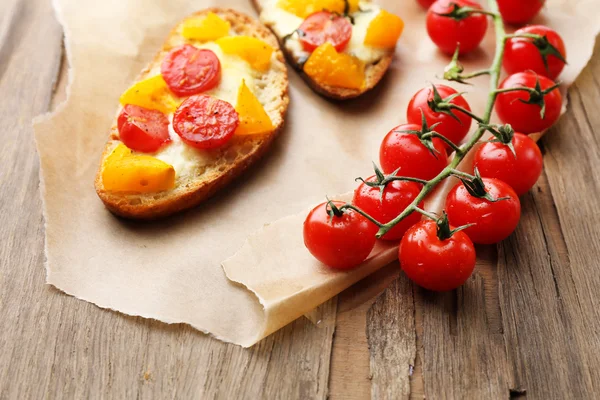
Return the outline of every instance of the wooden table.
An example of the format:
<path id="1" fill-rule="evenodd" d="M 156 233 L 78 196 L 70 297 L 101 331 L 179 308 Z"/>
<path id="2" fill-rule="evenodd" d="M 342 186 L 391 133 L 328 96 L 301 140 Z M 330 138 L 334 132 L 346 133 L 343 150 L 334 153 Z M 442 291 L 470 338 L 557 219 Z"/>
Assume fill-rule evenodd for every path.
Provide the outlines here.
<path id="1" fill-rule="evenodd" d="M 54 17 L 48 0 L 2 0 L 0 7 L 0 121 L 2 136 L 0 176 L 0 399 L 49 398 L 261 398 L 302 399 L 330 397 L 336 399 L 458 398 L 491 399 L 527 397 L 533 399 L 600 398 L 600 201 L 600 45 L 596 47 L 595 57 L 569 93 L 570 110 L 541 143 L 545 156 L 545 172 L 536 187 L 523 198 L 523 219 L 516 233 L 498 247 L 479 247 L 480 261 L 472 281 L 456 292 L 434 295 L 411 285 L 394 263 L 317 309 L 318 325 L 302 318 L 248 350 L 216 341 L 182 324 L 173 326 L 103 310 L 63 294 L 44 284 L 44 225 L 39 194 L 38 159 L 33 144 L 31 118 L 50 109 L 64 96 L 66 73 L 62 31 Z"/>

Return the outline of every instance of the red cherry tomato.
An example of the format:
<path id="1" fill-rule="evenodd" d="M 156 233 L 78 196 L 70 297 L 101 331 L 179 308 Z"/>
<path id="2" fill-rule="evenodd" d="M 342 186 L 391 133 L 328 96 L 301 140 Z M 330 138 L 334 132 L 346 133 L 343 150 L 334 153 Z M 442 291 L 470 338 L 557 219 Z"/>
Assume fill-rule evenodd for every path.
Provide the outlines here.
<path id="1" fill-rule="evenodd" d="M 459 20 L 446 16 L 439 15 L 446 14 L 452 11 L 455 6 L 483 9 L 478 3 L 468 0 L 438 0 L 430 6 L 426 19 L 427 30 L 431 39 L 442 52 L 451 55 L 455 52 L 457 45 L 460 44 L 459 54 L 465 54 L 470 52 L 479 46 L 485 35 L 487 28 L 487 17 L 483 14 L 471 14 Z"/>
<path id="2" fill-rule="evenodd" d="M 515 133 L 512 143 L 516 156 L 515 156 L 507 145 L 497 142 L 490 142 L 480 145 L 476 150 L 474 157 L 474 167 L 476 167 L 482 177 L 498 179 L 510 185 L 519 196 L 524 194 L 532 188 L 541 174 L 543 166 L 543 159 L 542 154 L 538 146 L 529 136 L 519 133 Z"/>
<path id="3" fill-rule="evenodd" d="M 161 65 L 161 73 L 165 81 L 172 92 L 178 96 L 183 97 L 198 94 L 210 90 L 217 86 L 220 80 L 220 72 L 221 68 L 219 60 L 213 51 L 206 49 L 199 49 L 186 43 L 185 45 L 172 49 L 166 56 Z"/>
<path id="4" fill-rule="evenodd" d="M 350 41 L 352 33 L 352 25 L 345 17 L 326 11 L 321 11 L 309 15 L 299 27 L 300 36 L 300 40 L 305 51 L 311 52 L 324 43 L 329 42 L 333 45 L 338 52 L 342 51 Z"/>
<path id="5" fill-rule="evenodd" d="M 424 9 L 428 9 L 436 0 L 417 0 L 418 2 Z"/>
<path id="6" fill-rule="evenodd" d="M 183 102 L 176 111 L 173 118 L 173 128 L 183 141 L 191 146 L 201 149 L 209 149 L 221 147 L 230 140 L 239 124 L 239 115 L 229 103 L 207 95 L 198 95 L 190 97 Z"/>
<path id="7" fill-rule="evenodd" d="M 461 231 L 455 233 L 449 238 L 445 240 L 440 240 L 437 235 L 437 226 L 435 221 L 425 220 L 419 222 L 408 230 L 402 239 L 399 249 L 399 259 L 401 268 L 411 280 L 423 288 L 434 291 L 446 291 L 455 289 L 465 283 L 475 269 L 476 255 L 473 243 L 465 233 Z"/>
<path id="8" fill-rule="evenodd" d="M 530 97 L 529 93 L 525 91 L 515 91 L 504 93 L 498 95 L 495 107 L 500 120 L 511 125 L 517 131 L 527 134 L 541 132 L 553 125 L 559 118 L 562 106 L 562 97 L 558 88 L 556 88 L 544 96 L 545 107 L 545 114 L 543 119 L 541 115 L 541 106 L 537 104 L 527 104 L 522 101 L 528 101 Z M 554 82 L 543 76 L 539 76 L 532 72 L 521 72 L 509 76 L 501 83 L 500 89 L 519 87 L 535 88 L 538 78 L 542 91 L 554 86 Z"/>
<path id="9" fill-rule="evenodd" d="M 421 185 L 417 183 L 408 181 L 394 181 L 387 184 L 385 188 L 382 197 L 379 187 L 371 187 L 363 183 L 354 192 L 353 204 L 368 214 L 380 223 L 387 223 L 396 217 L 406 209 L 418 195 L 421 190 Z M 397 240 L 401 239 L 407 229 L 419 221 L 422 216 L 418 213 L 414 212 L 395 226 L 381 238 L 387 240 Z M 377 178 L 373 176 L 367 179 L 367 182 L 376 182 Z M 418 207 L 423 207 L 421 203 Z"/>
<path id="10" fill-rule="evenodd" d="M 528 22 L 536 16 L 544 5 L 545 0 L 498 0 L 498 7 L 503 19 L 507 23 L 517 25 L 524 24 Z"/>
<path id="11" fill-rule="evenodd" d="M 135 151 L 150 153 L 156 152 L 162 145 L 171 141 L 168 129 L 169 122 L 166 116 L 159 111 L 148 109 L 138 106 L 128 104 L 124 106 L 117 120 L 117 125 L 119 132 L 120 140 L 129 148 Z"/>
<path id="12" fill-rule="evenodd" d="M 376 241 L 377 226 L 353 210 L 344 210 L 342 215 L 331 218 L 327 211 L 331 208 L 326 203 L 322 203 L 311 211 L 304 222 L 303 233 L 305 245 L 312 255 L 325 265 L 337 269 L 349 269 L 357 266 L 367 258 L 374 246 Z M 333 202 L 338 208 L 345 203 L 339 202 Z"/>
<path id="13" fill-rule="evenodd" d="M 453 110 L 454 114 L 458 117 L 458 121 L 451 116 L 443 113 L 435 112 L 429 107 L 428 101 L 433 100 L 434 96 L 433 89 L 431 87 L 422 89 L 415 94 L 410 101 L 407 110 L 407 119 L 409 123 L 421 125 L 421 109 L 423 112 L 429 126 L 439 122 L 441 124 L 435 127 L 435 131 L 439 133 L 456 144 L 459 144 L 469 131 L 471 124 L 471 118 L 466 114 L 460 111 Z M 441 84 L 435 84 L 436 88 L 443 100 L 450 96 L 458 92 L 452 88 Z M 470 111 L 470 107 L 466 100 L 462 96 L 458 96 L 449 102 Z"/>
<path id="14" fill-rule="evenodd" d="M 524 71 L 531 71 L 554 80 L 559 76 L 565 65 L 565 62 L 555 55 L 546 55 L 546 64 L 542 55 L 541 49 L 534 44 L 534 39 L 528 38 L 512 38 L 507 41 L 503 61 L 503 67 L 508 74 L 512 74 Z M 546 38 L 549 44 L 553 46 L 562 56 L 566 60 L 566 52 L 564 42 L 558 33 L 552 29 L 541 25 L 533 25 L 517 30 L 514 35 L 523 34 L 536 34 Z M 549 48 L 543 41 L 539 42 Z"/>
<path id="15" fill-rule="evenodd" d="M 476 224 L 464 230 L 474 243 L 485 244 L 497 243 L 506 238 L 514 231 L 519 221 L 521 208 L 519 199 L 514 190 L 506 183 L 497 179 L 489 178 L 483 178 L 484 185 L 487 192 L 495 199 L 507 197 L 508 199 L 492 202 L 486 199 L 472 196 L 462 183 L 457 184 L 449 193 L 446 199 L 445 207 L 450 223 L 454 226 L 461 226 L 473 223 Z"/>
<path id="16" fill-rule="evenodd" d="M 413 177 L 426 180 L 430 180 L 439 174 L 448 165 L 446 149 L 444 144 L 440 139 L 434 138 L 433 143 L 436 152 L 432 153 L 428 148 L 423 145 L 417 135 L 413 134 L 402 133 L 399 131 L 414 130 L 421 130 L 420 126 L 413 124 L 405 124 L 392 129 L 383 140 L 380 149 L 380 165 L 385 173 L 390 174 L 397 170 L 397 176 Z"/>

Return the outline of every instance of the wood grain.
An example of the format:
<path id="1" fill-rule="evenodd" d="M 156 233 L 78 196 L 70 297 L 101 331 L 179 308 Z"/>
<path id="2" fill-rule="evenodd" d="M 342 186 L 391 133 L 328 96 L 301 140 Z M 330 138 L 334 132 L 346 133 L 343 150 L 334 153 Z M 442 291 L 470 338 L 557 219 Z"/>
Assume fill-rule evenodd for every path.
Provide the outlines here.
<path id="1" fill-rule="evenodd" d="M 43 221 L 39 196 L 38 161 L 33 142 L 31 118 L 50 109 L 56 78 L 60 76 L 56 99 L 64 98 L 65 65 L 61 68 L 62 48 L 62 32 L 55 20 L 48 0 L 3 0 L 0 5 L 0 93 L 6 95 L 0 105 L 3 144 L 0 148 L 2 164 L 0 171 L 0 262 L 0 399 L 78 398 L 178 398 L 254 399 L 261 398 L 327 398 L 329 370 L 336 311 L 335 299 L 320 307 L 320 321 L 316 326 L 305 319 L 300 319 L 249 350 L 219 342 L 185 325 L 170 325 L 107 311 L 65 295 L 45 285 Z"/>

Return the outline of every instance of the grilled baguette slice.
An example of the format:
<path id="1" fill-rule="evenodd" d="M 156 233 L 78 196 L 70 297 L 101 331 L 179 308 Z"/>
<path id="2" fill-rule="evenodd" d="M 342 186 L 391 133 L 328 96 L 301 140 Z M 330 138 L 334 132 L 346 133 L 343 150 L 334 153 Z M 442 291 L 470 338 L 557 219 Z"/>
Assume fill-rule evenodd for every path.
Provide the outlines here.
<path id="1" fill-rule="evenodd" d="M 289 103 L 288 90 L 288 78 L 284 58 L 279 48 L 277 39 L 270 31 L 257 21 L 242 13 L 229 9 L 211 8 L 196 13 L 192 16 L 202 16 L 212 12 L 231 24 L 231 30 L 236 34 L 256 37 L 271 45 L 274 49 L 269 70 L 263 74 L 261 79 L 254 82 L 256 90 L 267 90 L 269 102 L 262 105 L 272 121 L 274 129 L 266 134 L 254 135 L 234 136 L 232 140 L 224 146 L 211 151 L 211 160 L 209 164 L 200 166 L 191 174 L 176 177 L 175 187 L 169 190 L 155 193 L 134 193 L 112 192 L 105 190 L 102 180 L 102 170 L 105 160 L 116 146 L 120 143 L 116 116 L 110 130 L 110 138 L 104 150 L 100 166 L 95 181 L 95 188 L 100 198 L 111 212 L 125 218 L 150 220 L 164 217 L 197 205 L 228 184 L 264 155 L 283 126 L 286 112 Z M 139 75 L 138 81 L 155 75 L 152 71 L 160 70 L 160 65 L 167 52 L 172 48 L 182 43 L 181 23 L 172 30 L 163 46 L 154 59 Z M 228 73 L 223 69 L 222 74 Z"/>
<path id="2" fill-rule="evenodd" d="M 278 37 L 281 48 L 287 60 L 301 76 L 312 89 L 323 96 L 337 100 L 343 100 L 355 98 L 374 88 L 383 77 L 390 67 L 394 53 L 393 49 L 386 52 L 380 59 L 373 63 L 367 64 L 365 70 L 365 86 L 361 89 L 353 89 L 322 85 L 303 72 L 302 65 L 302 60 L 298 59 L 285 45 L 284 38 Z M 260 14 L 265 4 L 265 0 L 252 0 L 255 7 Z M 267 22 L 265 25 L 271 28 Z"/>

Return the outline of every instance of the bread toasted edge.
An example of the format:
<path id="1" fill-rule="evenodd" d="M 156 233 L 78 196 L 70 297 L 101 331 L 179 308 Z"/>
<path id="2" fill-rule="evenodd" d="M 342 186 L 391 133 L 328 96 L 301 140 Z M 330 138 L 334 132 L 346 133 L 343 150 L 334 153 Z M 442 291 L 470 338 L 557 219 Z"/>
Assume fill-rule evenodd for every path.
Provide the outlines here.
<path id="1" fill-rule="evenodd" d="M 367 65 L 365 69 L 365 86 L 360 89 L 355 89 L 343 88 L 327 85 L 323 85 L 317 82 L 304 72 L 301 66 L 290 51 L 285 47 L 284 39 L 275 35 L 280 43 L 280 47 L 284 54 L 287 61 L 299 74 L 308 85 L 316 92 L 328 98 L 336 100 L 348 100 L 358 97 L 372 89 L 379 83 L 389 69 L 393 59 L 394 51 L 391 51 L 383 57 L 376 63 Z M 252 0 L 254 6 L 260 15 L 262 8 L 259 0 Z"/>
<path id="2" fill-rule="evenodd" d="M 273 33 L 256 20 L 247 15 L 232 9 L 222 8 L 209 8 L 192 14 L 186 18 L 205 15 L 211 12 L 225 16 L 235 30 L 242 29 L 243 33 L 252 35 L 266 41 L 275 49 L 275 60 L 282 64 L 280 80 L 274 84 L 282 87 L 277 110 L 280 116 L 279 122 L 271 132 L 266 134 L 246 137 L 238 139 L 252 142 L 253 147 L 251 151 L 227 166 L 220 174 L 207 180 L 199 179 L 186 184 L 186 190 L 180 193 L 174 190 L 154 201 L 155 193 L 147 193 L 134 195 L 140 199 L 153 200 L 132 204 L 131 200 L 132 196 L 116 192 L 109 192 L 104 189 L 102 182 L 102 170 L 105 159 L 111 154 L 116 142 L 112 134 L 104 149 L 94 184 L 98 195 L 108 210 L 118 216 L 130 219 L 151 220 L 165 217 L 196 206 L 213 195 L 240 175 L 265 154 L 283 127 L 289 103 L 288 87 L 289 83 L 283 54 L 279 48 L 279 42 Z M 148 66 L 141 72 L 136 81 L 158 62 L 171 37 L 177 34 L 177 24 L 169 34 L 162 47 Z M 111 131 L 116 131 L 116 116 Z"/>

